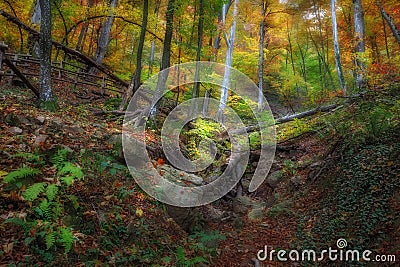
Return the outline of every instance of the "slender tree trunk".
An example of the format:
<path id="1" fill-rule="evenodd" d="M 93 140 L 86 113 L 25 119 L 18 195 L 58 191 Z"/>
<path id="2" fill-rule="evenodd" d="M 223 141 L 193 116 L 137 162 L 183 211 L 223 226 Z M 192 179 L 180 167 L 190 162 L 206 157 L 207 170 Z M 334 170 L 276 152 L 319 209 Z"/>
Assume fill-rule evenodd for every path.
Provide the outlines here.
<path id="1" fill-rule="evenodd" d="M 157 102 L 162 95 L 164 91 L 166 82 L 169 74 L 170 60 L 171 48 L 171 44 L 173 32 L 173 21 L 175 6 L 175 0 L 168 0 L 168 3 L 166 13 L 166 29 L 164 39 L 162 59 L 161 63 L 160 72 L 158 76 L 157 86 L 152 105 L 150 113 L 150 116 L 154 118 L 157 111 Z"/>
<path id="2" fill-rule="evenodd" d="M 384 35 L 385 45 L 386 54 L 387 56 L 389 64 L 390 62 L 390 54 L 389 52 L 388 41 L 386 27 L 385 20 L 382 14 L 381 13 L 383 28 Z"/>
<path id="3" fill-rule="evenodd" d="M 194 85 L 192 93 L 192 98 L 198 98 L 200 94 L 200 82 L 196 82 L 199 80 L 200 73 L 200 69 L 199 62 L 201 59 L 201 53 L 203 37 L 204 19 L 204 0 L 200 0 L 200 7 L 199 11 L 200 15 L 198 25 L 197 32 L 198 38 L 196 54 L 196 61 L 195 80 Z M 193 114 L 197 114 L 198 110 L 197 101 L 193 101 L 193 106 L 191 106 L 189 116 Z"/>
<path id="4" fill-rule="evenodd" d="M 365 87 L 364 73 L 365 71 L 365 65 L 362 58 L 365 51 L 365 43 L 364 36 L 365 32 L 364 23 L 364 17 L 361 0 L 353 0 L 354 16 L 354 27 L 355 49 L 355 54 L 356 76 L 356 86 L 359 90 Z"/>
<path id="5" fill-rule="evenodd" d="M 139 87 L 140 86 L 140 82 L 142 66 L 142 57 L 146 31 L 147 27 L 148 17 L 148 0 L 144 0 L 143 9 L 143 13 L 142 24 L 139 42 L 137 53 L 136 64 L 136 69 L 129 86 L 123 97 L 123 99 L 119 108 L 119 110 L 123 110 L 125 106 L 128 102 L 129 100 Z"/>
<path id="6" fill-rule="evenodd" d="M 336 67 L 339 81 L 341 90 L 346 94 L 347 89 L 342 69 L 341 59 L 340 52 L 339 42 L 337 25 L 336 14 L 336 0 L 331 0 L 331 5 L 332 21 L 332 25 L 334 44 L 334 51 Z"/>
<path id="7" fill-rule="evenodd" d="M 153 63 L 154 62 L 155 48 L 156 44 L 154 36 L 151 43 L 151 47 L 149 61 L 149 68 L 148 76 L 149 78 L 152 73 Z M 161 1 L 159 0 L 157 2 L 156 0 L 156 5 L 154 11 L 154 13 L 157 18 L 154 29 L 156 31 L 158 24 L 158 14 L 160 3 Z"/>
<path id="8" fill-rule="evenodd" d="M 78 51 L 82 51 L 86 37 L 87 31 L 88 31 L 89 23 L 90 22 L 85 22 L 82 27 L 78 39 L 76 47 L 77 52 Z M 89 0 L 88 5 L 86 9 L 87 14 L 88 13 L 90 8 L 93 6 L 93 1 L 95 0 Z"/>
<path id="9" fill-rule="evenodd" d="M 258 100 L 258 109 L 260 112 L 263 108 L 263 101 L 264 97 L 263 92 L 263 87 L 264 79 L 263 81 L 264 69 L 264 52 L 265 30 L 265 22 L 266 10 L 267 2 L 263 0 L 261 2 L 261 21 L 259 27 L 259 32 L 260 36 L 259 43 L 258 74 L 258 85 L 259 89 Z"/>
<path id="10" fill-rule="evenodd" d="M 223 118 L 224 111 L 227 103 L 228 96 L 228 92 L 230 85 L 230 78 L 233 52 L 234 48 L 234 42 L 236 30 L 236 22 L 238 9 L 237 5 L 238 5 L 239 0 L 234 0 L 233 19 L 232 25 L 230 28 L 230 33 L 229 40 L 226 32 L 224 32 L 224 36 L 228 47 L 226 57 L 225 65 L 225 69 L 222 88 L 221 89 L 219 108 L 218 112 L 217 119 L 222 122 Z M 226 14 L 225 11 L 228 7 L 227 4 L 223 4 L 223 14 Z M 226 19 L 224 15 L 223 22 L 225 26 Z"/>
<path id="11" fill-rule="evenodd" d="M 50 0 L 39 0 L 41 15 L 40 37 L 39 42 L 39 49 L 40 59 L 40 75 L 39 79 L 40 89 L 40 98 L 43 103 L 47 102 L 52 101 L 53 97 L 52 95 L 51 76 L 51 52 L 52 48 L 51 35 L 51 7 Z"/>
<path id="12" fill-rule="evenodd" d="M 383 18 L 385 19 L 389 26 L 392 32 L 394 37 L 399 44 L 400 44 L 400 33 L 396 26 L 391 17 L 388 13 L 387 14 L 378 0 L 377 3 L 377 4 L 379 8 Z"/>
<path id="13" fill-rule="evenodd" d="M 98 40 L 98 44 L 95 56 L 94 58 L 96 63 L 100 65 L 101 64 L 103 63 L 104 59 L 107 49 L 109 43 L 110 35 L 114 19 L 113 14 L 113 10 L 116 6 L 118 0 L 110 0 L 109 5 L 110 3 L 110 15 L 102 25 L 100 35 Z"/>

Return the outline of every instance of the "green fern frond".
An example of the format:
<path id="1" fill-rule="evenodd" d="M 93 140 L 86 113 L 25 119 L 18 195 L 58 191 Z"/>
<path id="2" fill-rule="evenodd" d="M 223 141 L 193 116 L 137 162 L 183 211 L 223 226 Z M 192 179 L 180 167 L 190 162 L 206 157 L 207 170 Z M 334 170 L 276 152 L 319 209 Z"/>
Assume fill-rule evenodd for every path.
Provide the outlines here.
<path id="1" fill-rule="evenodd" d="M 51 204 L 51 202 L 47 202 L 49 201 L 47 199 L 43 199 L 39 206 L 40 210 L 41 210 L 44 217 L 48 220 L 50 220 L 53 216 L 52 212 L 50 208 Z"/>
<path id="2" fill-rule="evenodd" d="M 43 182 L 39 183 L 36 183 L 27 188 L 23 194 L 23 197 L 28 201 L 32 201 L 36 199 L 40 193 L 44 192 L 45 188 L 45 185 L 47 185 L 47 183 Z"/>
<path id="3" fill-rule="evenodd" d="M 22 158 L 29 162 L 36 163 L 43 163 L 42 157 L 39 155 L 34 154 L 27 152 L 22 152 L 14 154 L 10 157 L 15 158 Z"/>
<path id="4" fill-rule="evenodd" d="M 65 253 L 68 253 L 72 247 L 74 240 L 74 236 L 70 228 L 62 227 L 59 228 L 61 235 L 61 240 L 60 240 L 65 249 Z"/>
<path id="5" fill-rule="evenodd" d="M 52 208 L 53 206 L 52 210 L 54 217 L 57 218 L 62 215 L 63 209 L 63 205 L 58 201 L 52 203 Z"/>
<path id="6" fill-rule="evenodd" d="M 60 180 L 66 184 L 68 186 L 70 186 L 73 182 L 75 177 L 73 176 L 64 176 L 66 177 L 61 177 Z"/>
<path id="7" fill-rule="evenodd" d="M 55 232 L 52 230 L 46 235 L 45 240 L 47 249 L 48 249 L 54 245 L 55 243 Z"/>
<path id="8" fill-rule="evenodd" d="M 69 151 L 65 149 L 59 149 L 53 156 L 51 160 L 51 162 L 59 168 L 63 168 L 62 167 L 65 163 L 67 160 L 67 158 Z"/>
<path id="9" fill-rule="evenodd" d="M 80 180 L 83 176 L 83 173 L 80 167 L 74 165 L 69 162 L 66 162 L 63 167 L 59 170 L 58 174 L 64 177 L 60 177 L 60 180 L 64 182 L 67 186 L 71 185 L 75 179 L 76 179 Z"/>
<path id="10" fill-rule="evenodd" d="M 34 168 L 26 167 L 22 167 L 18 169 L 9 173 L 5 176 L 3 181 L 6 183 L 10 183 L 23 178 L 31 177 L 37 175 L 41 173 L 40 170 Z"/>
<path id="11" fill-rule="evenodd" d="M 75 178 L 80 179 L 83 177 L 83 173 L 80 167 L 74 165 L 69 162 L 66 162 L 63 167 L 59 170 L 59 175 L 70 174 Z"/>
<path id="12" fill-rule="evenodd" d="M 46 195 L 48 199 L 50 202 L 53 201 L 58 192 L 58 186 L 55 184 L 51 184 L 47 186 L 46 191 Z"/>

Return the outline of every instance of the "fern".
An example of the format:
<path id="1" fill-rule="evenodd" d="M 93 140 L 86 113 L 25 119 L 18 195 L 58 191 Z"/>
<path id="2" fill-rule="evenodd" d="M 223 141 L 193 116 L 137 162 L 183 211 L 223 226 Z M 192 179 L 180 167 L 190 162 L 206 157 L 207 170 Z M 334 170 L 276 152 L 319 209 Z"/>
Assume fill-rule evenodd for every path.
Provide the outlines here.
<path id="1" fill-rule="evenodd" d="M 29 162 L 41 164 L 44 163 L 41 156 L 39 155 L 34 154 L 27 152 L 21 152 L 16 154 L 15 154 L 10 157 L 15 158 L 17 158 L 16 157 L 25 159 L 25 160 Z"/>
<path id="2" fill-rule="evenodd" d="M 58 202 L 53 202 L 52 205 L 53 208 L 52 209 L 54 217 L 58 218 L 61 215 L 63 211 L 63 205 L 61 203 L 57 201 Z"/>
<path id="3" fill-rule="evenodd" d="M 67 158 L 69 151 L 65 149 L 59 149 L 53 156 L 51 160 L 51 162 L 59 168 L 62 168 L 65 163 L 66 163 L 67 159 Z"/>
<path id="4" fill-rule="evenodd" d="M 46 194 L 47 198 L 50 202 L 53 201 L 58 192 L 58 186 L 55 184 L 51 184 L 47 186 L 46 190 Z"/>
<path id="5" fill-rule="evenodd" d="M 36 199 L 40 193 L 44 192 L 45 188 L 45 185 L 47 185 L 47 183 L 43 182 L 39 183 L 36 183 L 27 188 L 23 194 L 23 197 L 28 201 L 32 201 Z"/>
<path id="6" fill-rule="evenodd" d="M 64 182 L 67 186 L 71 185 L 75 179 L 77 179 L 79 180 L 83 177 L 83 173 L 80 167 L 74 165 L 69 162 L 66 162 L 62 168 L 60 169 L 58 173 L 60 176 L 65 175 L 67 175 L 60 178 L 60 180 Z"/>
<path id="7" fill-rule="evenodd" d="M 59 170 L 59 174 L 61 175 L 66 174 L 70 174 L 75 177 L 75 178 L 80 179 L 83 177 L 83 173 L 80 167 L 74 165 L 69 162 L 66 162 L 63 167 Z"/>
<path id="8" fill-rule="evenodd" d="M 61 240 L 60 240 L 65 249 L 64 252 L 67 253 L 69 252 L 72 247 L 74 241 L 74 237 L 72 232 L 70 228 L 62 227 L 59 228 L 61 234 L 60 236 Z"/>
<path id="9" fill-rule="evenodd" d="M 43 199 L 39 206 L 39 207 L 45 219 L 50 220 L 52 218 L 53 214 L 50 208 L 51 204 L 51 202 L 47 202 L 49 201 L 47 199 Z"/>
<path id="10" fill-rule="evenodd" d="M 17 180 L 25 178 L 30 177 L 37 175 L 41 173 L 40 170 L 34 168 L 26 167 L 22 167 L 18 169 L 7 174 L 4 178 L 4 182 L 7 183 L 15 182 Z"/>
<path id="11" fill-rule="evenodd" d="M 74 176 L 64 176 L 66 177 L 61 177 L 60 180 L 64 182 L 67 186 L 69 186 L 73 183 L 74 179 Z"/>
<path id="12" fill-rule="evenodd" d="M 54 245 L 55 243 L 55 232 L 52 230 L 46 235 L 45 240 L 47 249 L 48 249 Z"/>

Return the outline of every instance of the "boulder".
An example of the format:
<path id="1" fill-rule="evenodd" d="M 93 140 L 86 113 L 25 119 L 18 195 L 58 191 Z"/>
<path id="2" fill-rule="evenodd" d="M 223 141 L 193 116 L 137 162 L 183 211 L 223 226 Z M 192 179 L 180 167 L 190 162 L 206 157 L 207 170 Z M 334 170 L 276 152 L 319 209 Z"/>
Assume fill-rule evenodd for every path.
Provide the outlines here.
<path id="1" fill-rule="evenodd" d="M 17 135 L 22 134 L 23 130 L 21 128 L 14 126 L 13 127 L 9 127 L 7 130 L 8 132 L 14 135 Z"/>
<path id="2" fill-rule="evenodd" d="M 273 188 L 276 188 L 278 185 L 283 174 L 283 171 L 281 170 L 277 170 L 268 175 L 266 179 L 266 183 Z"/>

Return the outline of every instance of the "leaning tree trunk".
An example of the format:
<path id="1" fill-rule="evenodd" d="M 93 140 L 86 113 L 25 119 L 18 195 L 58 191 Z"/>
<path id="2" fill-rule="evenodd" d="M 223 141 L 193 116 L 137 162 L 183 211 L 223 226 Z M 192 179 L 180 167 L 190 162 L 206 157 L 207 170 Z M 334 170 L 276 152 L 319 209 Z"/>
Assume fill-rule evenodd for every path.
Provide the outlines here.
<path id="1" fill-rule="evenodd" d="M 365 71 L 365 65 L 362 59 L 363 55 L 365 51 L 365 44 L 364 35 L 365 31 L 364 24 L 364 17 L 361 0 L 353 0 L 354 16 L 354 27 L 355 49 L 355 61 L 356 71 L 355 75 L 356 81 L 356 86 L 359 90 L 365 87 L 364 73 Z"/>
<path id="2" fill-rule="evenodd" d="M 123 110 L 125 106 L 128 102 L 131 97 L 139 87 L 140 85 L 140 81 L 142 66 L 142 61 L 143 49 L 144 45 L 148 19 L 148 0 L 144 0 L 143 11 L 142 25 L 139 42 L 137 53 L 136 68 L 135 72 L 132 78 L 129 86 L 123 97 L 123 101 L 121 103 L 119 110 Z"/>
<path id="3" fill-rule="evenodd" d="M 263 85 L 264 63 L 264 49 L 265 29 L 264 31 L 265 23 L 266 8 L 267 2 L 263 0 L 262 0 L 261 5 L 261 16 L 262 16 L 260 24 L 259 33 L 260 31 L 259 48 L 258 69 L 258 85 L 259 89 L 258 102 L 258 110 L 261 111 L 263 107 L 263 98 L 264 100 L 263 91 Z"/>
<path id="4" fill-rule="evenodd" d="M 41 15 L 40 37 L 39 42 L 40 64 L 40 74 L 39 78 L 40 90 L 40 97 L 41 101 L 45 103 L 53 100 L 52 94 L 51 79 L 51 51 L 52 47 L 51 32 L 51 7 L 50 0 L 39 0 Z"/>
<path id="5" fill-rule="evenodd" d="M 336 0 L 331 0 L 331 4 L 332 22 L 332 26 L 334 42 L 334 50 L 336 66 L 340 87 L 345 94 L 346 94 L 347 88 L 346 90 L 346 85 L 343 73 L 342 68 L 340 53 L 339 41 L 338 36 L 338 32 L 336 16 Z"/>
<path id="6" fill-rule="evenodd" d="M 113 10 L 116 6 L 117 4 L 117 0 L 110 0 L 110 15 L 104 23 L 103 23 L 98 41 L 98 44 L 95 56 L 94 58 L 96 63 L 100 65 L 101 64 L 103 63 L 107 48 L 109 43 L 110 35 L 114 19 L 113 14 Z"/>
<path id="7" fill-rule="evenodd" d="M 228 48 L 226 56 L 225 67 L 223 82 L 221 89 L 220 101 L 219 106 L 218 114 L 217 116 L 219 121 L 223 121 L 223 115 L 227 102 L 229 86 L 230 86 L 230 79 L 231 73 L 232 59 L 234 47 L 234 39 L 236 31 L 236 23 L 237 13 L 238 7 L 237 7 L 239 0 L 234 0 L 233 19 L 232 25 L 230 29 L 230 33 L 229 40 L 226 32 L 224 32 L 224 37 Z M 225 9 L 227 8 L 227 4 L 223 4 L 223 14 L 225 14 Z M 223 24 L 225 25 L 226 21 L 225 16 L 223 18 Z"/>
<path id="8" fill-rule="evenodd" d="M 400 44 L 400 33 L 395 24 L 393 21 L 393 20 L 389 14 L 384 11 L 383 7 L 379 1 L 377 1 L 377 4 L 380 10 L 382 17 L 385 19 L 389 26 L 392 32 L 394 37 L 399 44 Z"/>

